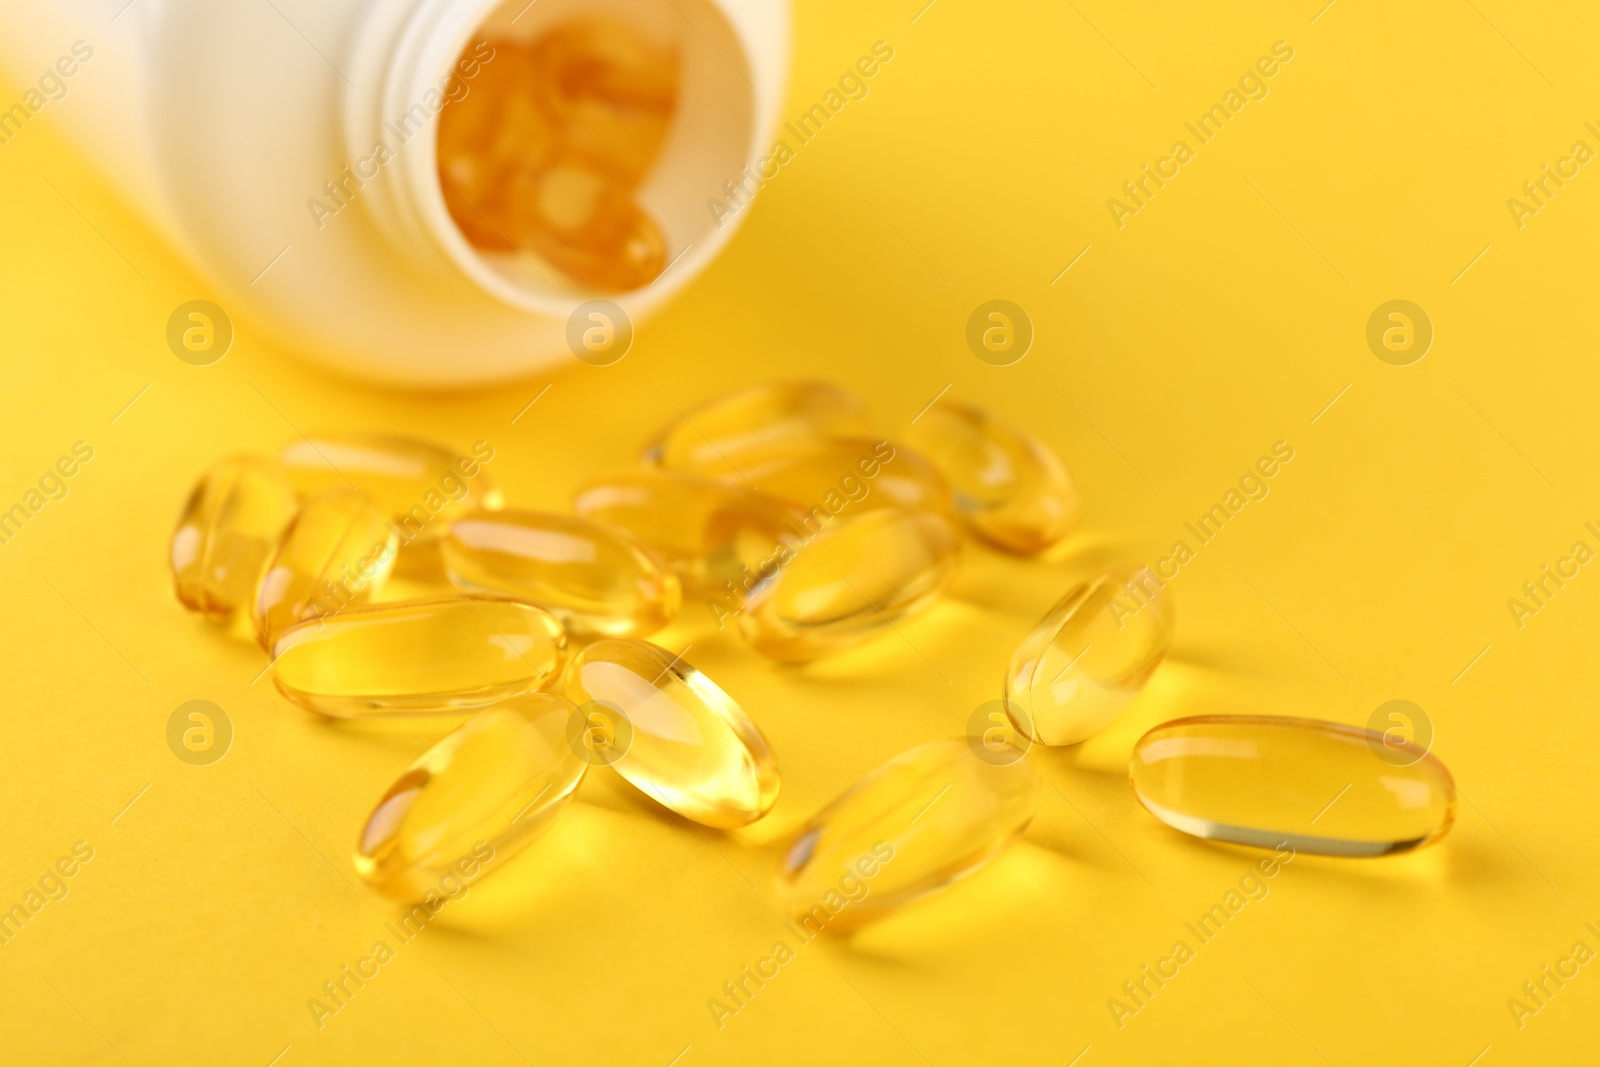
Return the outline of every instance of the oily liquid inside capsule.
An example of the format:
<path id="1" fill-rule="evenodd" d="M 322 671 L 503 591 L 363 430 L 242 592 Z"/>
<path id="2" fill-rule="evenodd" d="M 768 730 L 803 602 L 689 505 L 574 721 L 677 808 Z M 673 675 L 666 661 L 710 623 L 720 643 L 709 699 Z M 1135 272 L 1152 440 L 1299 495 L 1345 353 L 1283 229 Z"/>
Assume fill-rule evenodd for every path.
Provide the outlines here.
<path id="1" fill-rule="evenodd" d="M 773 498 L 699 477 L 660 469 L 621 471 L 597 478 L 575 496 L 573 509 L 579 516 L 619 528 L 651 547 L 674 569 L 687 590 L 721 589 L 726 581 L 742 582 L 748 573 L 755 573 L 783 547 L 800 541 L 799 511 Z"/>
<path id="2" fill-rule="evenodd" d="M 744 389 L 697 406 L 670 427 L 645 451 L 645 461 L 673 470 L 705 474 L 728 474 L 730 457 L 747 451 L 818 436 L 859 436 L 869 432 L 866 410 L 857 397 L 829 383 L 803 381 L 771 383 Z M 853 472 L 848 467 L 832 475 L 836 478 Z"/>
<path id="3" fill-rule="evenodd" d="M 582 650 L 574 659 L 567 675 L 566 694 L 582 710 L 597 761 L 610 763 L 624 778 L 664 806 L 702 825 L 723 828 L 744 826 L 764 816 L 776 801 L 780 783 L 777 760 L 764 736 L 736 702 L 707 677 L 663 648 L 637 640 L 602 640 Z"/>
<path id="4" fill-rule="evenodd" d="M 482 251 L 535 253 L 580 285 L 609 290 L 637 289 L 654 279 L 666 267 L 667 255 L 662 227 L 639 205 L 638 189 L 664 144 L 678 100 L 679 56 L 620 23 L 598 18 L 567 22 L 528 45 L 506 37 L 470 43 L 458 62 L 459 71 L 477 70 L 466 94 L 440 111 L 437 145 L 439 172 L 447 210 L 469 243 Z"/>
<path id="5" fill-rule="evenodd" d="M 730 485 L 744 485 L 795 504 L 819 523 L 841 512 L 852 515 L 887 507 L 947 514 L 951 507 L 951 492 L 943 476 L 926 458 L 906 447 L 864 437 L 831 437 L 788 441 L 731 454 L 716 476 Z"/>
<path id="6" fill-rule="evenodd" d="M 451 897 L 455 883 L 471 881 L 507 860 L 547 827 L 566 806 L 589 765 L 567 744 L 568 726 L 578 710 L 562 697 L 543 693 L 515 697 L 478 713 L 423 754 L 383 795 L 362 830 L 353 859 L 357 872 L 380 893 L 400 899 L 421 900 L 432 893 Z"/>
<path id="7" fill-rule="evenodd" d="M 1451 776 L 1439 759 L 1408 743 L 1399 744 L 1365 729 L 1308 719 L 1261 716 L 1205 716 L 1177 720 L 1151 730 L 1134 747 L 1129 777 L 1137 799 L 1160 820 L 1190 835 L 1269 848 L 1285 843 L 1300 851 L 1347 856 L 1373 856 L 1419 848 L 1441 838 L 1453 822 L 1455 790 Z"/>
<path id="8" fill-rule="evenodd" d="M 176 596 L 185 607 L 214 619 L 223 619 L 251 603 L 259 574 L 280 532 L 295 510 L 293 490 L 281 467 L 269 460 L 240 455 L 220 462 L 205 474 L 189 496 L 171 541 L 170 557 Z"/>
<path id="9" fill-rule="evenodd" d="M 280 692 L 292 702 L 324 715 L 343 717 L 388 714 L 455 712 L 486 706 L 502 699 L 543 688 L 559 675 L 567 659 L 565 634 L 556 618 L 540 608 L 506 599 L 456 596 L 355 607 L 287 630 L 274 645 L 273 679 Z"/>
<path id="10" fill-rule="evenodd" d="M 755 650 L 781 661 L 800 662 L 835 652 L 887 631 L 897 619 L 928 607 L 955 578 L 960 558 L 961 544 L 947 522 L 934 515 L 886 509 L 835 520 L 769 577 L 761 581 L 744 604 L 739 619 L 740 632 Z"/>
<path id="11" fill-rule="evenodd" d="M 332 489 L 357 489 L 369 495 L 394 523 L 402 545 L 424 545 L 437 540 L 451 521 L 471 510 L 501 508 L 504 499 L 481 466 L 494 458 L 494 448 L 483 441 L 474 446 L 472 456 L 463 456 L 427 441 L 391 435 L 317 433 L 288 443 L 280 457 L 297 492 L 304 497 Z"/>
<path id="12" fill-rule="evenodd" d="M 253 616 L 259 642 L 269 650 L 280 634 L 292 625 L 325 616 L 368 599 L 386 581 L 394 562 L 399 541 L 387 518 L 371 498 L 357 491 L 334 489 L 308 498 L 285 530 L 262 576 L 256 597 Z"/>
<path id="13" fill-rule="evenodd" d="M 908 440 L 928 457 L 954 487 L 956 508 L 981 536 L 1002 548 L 1022 554 L 1035 554 L 1060 541 L 1076 528 L 1081 511 L 1075 487 L 1057 455 L 1036 438 L 978 408 L 941 400 L 917 417 L 908 431 Z"/>
<path id="14" fill-rule="evenodd" d="M 619 530 L 582 518 L 518 510 L 473 514 L 452 524 L 441 550 L 449 579 L 463 590 L 498 594 L 540 605 L 555 614 L 575 636 L 631 636 L 651 633 L 666 625 L 678 613 L 682 588 L 676 576 L 653 551 Z"/>
<path id="15" fill-rule="evenodd" d="M 947 885 L 992 860 L 1028 826 L 1039 807 L 1042 785 L 1040 773 L 1021 751 L 1009 746 L 983 749 L 981 756 L 965 738 L 929 742 L 901 754 L 868 775 L 817 815 L 792 843 L 778 877 L 786 912 L 810 929 L 846 932 L 876 920 L 912 900 Z"/>
<path id="16" fill-rule="evenodd" d="M 1093 575 L 1069 591 L 1030 632 L 1014 654 L 1004 680 L 1003 699 L 1025 711 L 1027 720 L 1014 722 L 1020 731 L 1045 745 L 1078 743 L 1107 726 L 1133 701 L 1171 647 L 1174 625 L 1171 597 L 1157 577 L 1145 567 L 1112 567 Z"/>

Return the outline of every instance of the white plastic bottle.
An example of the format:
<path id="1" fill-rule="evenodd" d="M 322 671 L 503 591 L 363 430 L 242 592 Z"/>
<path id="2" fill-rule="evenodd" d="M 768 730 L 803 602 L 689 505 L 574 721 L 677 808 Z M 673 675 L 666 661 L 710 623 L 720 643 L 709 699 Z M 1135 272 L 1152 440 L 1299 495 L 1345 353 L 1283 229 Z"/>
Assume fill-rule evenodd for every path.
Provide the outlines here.
<path id="1" fill-rule="evenodd" d="M 313 358 L 357 376 L 399 383 L 463 386 L 516 376 L 569 360 L 568 317 L 592 297 L 611 299 L 638 322 L 715 257 L 744 213 L 718 221 L 705 205 L 764 155 L 787 82 L 789 0 L 0 0 L 0 60 L 26 93 L 19 102 L 0 101 L 0 160 L 32 123 L 57 123 L 130 199 L 181 246 L 217 288 L 214 299 Z M 669 268 L 645 288 L 622 294 L 588 293 L 551 268 L 536 273 L 525 255 L 479 252 L 465 240 L 446 211 L 435 154 L 436 105 L 468 41 L 505 36 L 530 41 L 554 25 L 591 14 L 628 22 L 648 37 L 675 45 L 681 57 L 679 97 L 667 141 L 637 196 L 665 233 Z M 375 160 L 378 142 L 387 143 L 393 158 Z"/>

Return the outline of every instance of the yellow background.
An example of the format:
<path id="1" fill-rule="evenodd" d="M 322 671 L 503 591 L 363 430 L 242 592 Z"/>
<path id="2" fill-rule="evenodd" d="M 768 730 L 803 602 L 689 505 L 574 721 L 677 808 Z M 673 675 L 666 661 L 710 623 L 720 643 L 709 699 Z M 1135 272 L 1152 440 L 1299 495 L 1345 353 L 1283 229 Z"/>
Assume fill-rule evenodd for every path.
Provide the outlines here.
<path id="1" fill-rule="evenodd" d="M 880 38 L 896 56 L 763 193 L 730 249 L 608 369 L 579 366 L 469 396 L 415 396 L 355 386 L 294 361 L 240 314 L 233 352 L 208 369 L 180 364 L 162 338 L 177 304 L 215 292 L 63 145 L 46 111 L 1 153 L 0 498 L 8 506 L 80 438 L 96 456 L 0 555 L 6 691 L 0 902 L 8 906 L 79 839 L 96 856 L 0 955 L 0 1058 L 9 1063 L 359 1063 L 900 1064 L 1409 1063 L 1592 1063 L 1600 968 L 1592 962 L 1519 1031 L 1505 1002 L 1600 923 L 1594 654 L 1600 580 L 1592 563 L 1519 630 L 1505 603 L 1598 520 L 1593 309 L 1600 177 L 1592 163 L 1520 230 L 1505 203 L 1600 120 L 1600 11 L 1577 3 L 1302 4 L 1002 4 L 902 2 L 801 4 L 788 115 L 810 106 Z M 398 909 L 353 884 L 351 842 L 377 795 L 448 723 L 379 728 L 319 722 L 273 693 L 258 649 L 188 618 L 171 599 L 163 553 L 190 481 L 218 456 L 275 449 L 302 427 L 375 427 L 498 449 L 490 470 L 516 504 L 559 509 L 590 472 L 632 459 L 644 435 L 683 407 L 752 381 L 803 373 L 855 388 L 892 436 L 943 388 L 1036 430 L 1065 456 L 1087 501 L 1084 531 L 1048 561 L 1017 561 L 974 547 L 953 597 L 862 651 L 797 670 L 764 662 L 690 612 L 662 637 L 739 699 L 772 739 L 785 771 L 777 810 L 747 833 L 702 832 L 597 772 L 548 836 L 437 919 L 319 1032 L 305 1002 L 382 936 Z M 959 733 L 1028 626 L 1077 574 L 1108 559 L 1155 559 L 1279 439 L 1296 458 L 1172 583 L 1181 629 L 1172 657 L 1116 726 L 1080 747 L 1037 753 L 1050 785 L 1027 837 L 979 876 L 850 940 L 812 943 L 719 1032 L 705 1002 L 783 934 L 770 886 L 783 841 L 802 820 L 867 770 L 918 741 Z M 1120 1031 L 1105 1004 L 1245 874 L 1256 853 L 1187 840 L 1141 811 L 1124 781 L 1129 745 L 1154 723 L 1201 712 L 1289 713 L 1358 723 L 1396 697 L 1421 705 L 1462 791 L 1454 831 L 1422 854 L 1366 862 L 1299 857 Z M 1120 231 L 1105 203 L 1281 39 L 1296 50 L 1269 87 Z M 962 339 L 969 312 L 992 297 L 1022 304 L 1038 330 L 1032 352 L 1005 369 L 979 363 Z M 176 760 L 164 741 L 168 715 L 194 697 L 225 707 L 237 732 L 226 759 L 198 769 Z M 1370 312 L 1397 297 L 1426 308 L 1437 339 L 1415 366 L 1382 364 L 1363 339 Z"/>

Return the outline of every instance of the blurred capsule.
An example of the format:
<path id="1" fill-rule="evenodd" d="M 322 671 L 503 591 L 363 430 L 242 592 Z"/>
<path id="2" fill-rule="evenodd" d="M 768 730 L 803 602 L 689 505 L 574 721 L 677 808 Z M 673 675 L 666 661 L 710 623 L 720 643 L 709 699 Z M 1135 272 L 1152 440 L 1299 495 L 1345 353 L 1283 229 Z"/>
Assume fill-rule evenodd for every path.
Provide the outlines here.
<path id="1" fill-rule="evenodd" d="M 721 589 L 726 581 L 740 581 L 785 547 L 797 544 L 804 536 L 797 509 L 779 500 L 741 488 L 687 474 L 654 468 L 619 471 L 597 477 L 575 495 L 573 509 L 579 516 L 620 528 L 658 552 L 674 569 L 687 590 Z"/>
<path id="2" fill-rule="evenodd" d="M 802 381 L 770 383 L 747 388 L 694 407 L 647 449 L 644 457 L 647 463 L 693 473 L 728 473 L 728 457 L 746 450 L 819 435 L 857 435 L 869 432 L 865 409 L 858 398 L 836 386 L 824 382 Z M 832 475 L 836 478 L 856 472 L 853 465 Z"/>
<path id="3" fill-rule="evenodd" d="M 171 540 L 170 557 L 176 596 L 185 607 L 214 619 L 223 619 L 251 603 L 260 572 L 279 534 L 294 512 L 294 491 L 280 464 L 255 456 L 236 456 L 219 463 L 207 471 L 191 492 Z"/>
<path id="4" fill-rule="evenodd" d="M 938 401 L 918 417 L 908 430 L 908 440 L 928 457 L 954 488 L 955 509 L 986 539 L 1007 550 L 1022 554 L 1036 554 L 1060 541 L 1076 528 L 1081 514 L 1077 493 L 1068 473 L 1055 453 L 1038 439 L 980 409 L 948 401 Z"/>
<path id="5" fill-rule="evenodd" d="M 369 599 L 389 578 L 399 541 L 386 516 L 368 495 L 351 489 L 334 489 L 307 497 L 282 535 L 261 577 L 254 604 L 253 619 L 261 646 L 270 649 L 280 634 L 290 626 L 334 613 Z"/>
<path id="6" fill-rule="evenodd" d="M 599 762 L 607 762 L 635 786 L 666 807 L 695 822 L 718 828 L 741 827 L 762 818 L 775 804 L 780 784 L 778 762 L 763 734 L 733 699 L 702 673 L 668 651 L 648 642 L 616 639 L 598 641 L 576 654 L 567 672 L 566 695 L 584 711 L 586 729 L 602 733 L 604 743 L 591 746 Z"/>
<path id="7" fill-rule="evenodd" d="M 297 491 L 304 496 L 332 488 L 354 488 L 369 494 L 395 525 L 402 547 L 437 542 L 451 521 L 470 510 L 501 508 L 504 499 L 481 466 L 494 458 L 495 448 L 481 441 L 474 445 L 471 458 L 430 442 L 398 436 L 375 434 L 314 434 L 286 445 L 281 458 Z"/>
<path id="8" fill-rule="evenodd" d="M 519 172 L 508 180 L 501 228 L 515 245 L 537 252 L 574 281 L 594 289 L 617 292 L 640 288 L 656 278 L 666 266 L 665 237 L 658 223 L 637 204 L 630 189 L 610 175 L 580 159 L 567 156 L 539 173 Z"/>
<path id="9" fill-rule="evenodd" d="M 1452 825 L 1456 793 L 1451 774 L 1437 758 L 1409 742 L 1398 743 L 1366 729 L 1309 719 L 1271 716 L 1202 716 L 1171 721 L 1146 733 L 1135 746 L 1130 765 L 1130 782 L 1138 801 L 1161 821 L 1190 835 L 1240 844 L 1344 856 L 1375 856 L 1421 848 L 1440 839 Z M 1413 761 L 1406 764 L 1395 757 L 1409 753 Z"/>
<path id="10" fill-rule="evenodd" d="M 314 712 L 334 717 L 458 712 L 483 707 L 509 697 L 542 689 L 559 677 L 567 657 L 566 637 L 556 617 L 538 607 L 501 598 L 457 596 L 360 606 L 286 630 L 273 647 L 274 684 L 287 699 Z"/>
<path id="11" fill-rule="evenodd" d="M 356 870 L 376 891 L 397 899 L 423 901 L 431 895 L 454 896 L 457 885 L 472 882 L 520 851 L 564 810 L 588 767 L 567 744 L 568 726 L 578 710 L 561 696 L 541 693 L 515 697 L 482 710 L 427 751 L 389 788 L 370 815 L 360 835 L 353 859 Z"/>
<path id="12" fill-rule="evenodd" d="M 657 553 L 619 529 L 583 518 L 519 510 L 469 515 L 453 524 L 441 548 L 449 580 L 464 591 L 493 593 L 540 605 L 558 616 L 568 632 L 578 637 L 647 635 L 663 627 L 675 617 L 681 604 L 681 584 Z"/>
<path id="13" fill-rule="evenodd" d="M 1039 807 L 1042 777 L 1034 765 L 1021 751 L 1009 760 L 978 757 L 965 739 L 931 741 L 905 752 L 876 769 L 817 814 L 794 840 L 780 869 L 779 884 L 786 912 L 810 932 L 847 932 L 877 920 L 914 899 L 948 885 L 996 858 L 1030 823 Z"/>
<path id="14" fill-rule="evenodd" d="M 743 605 L 739 620 L 741 634 L 757 651 L 780 661 L 801 662 L 842 650 L 890 629 L 896 619 L 927 608 L 954 579 L 960 565 L 961 543 L 948 523 L 935 515 L 886 509 L 836 520 L 757 585 Z"/>
<path id="15" fill-rule="evenodd" d="M 1092 575 L 1068 591 L 1030 632 L 1013 655 L 1004 680 L 1003 699 L 1020 707 L 1026 716 L 1012 716 L 1016 727 L 1034 740 L 1051 746 L 1080 742 L 1107 726 L 1133 701 L 1170 648 L 1174 630 L 1173 601 L 1160 580 L 1145 567 L 1115 566 Z"/>
<path id="16" fill-rule="evenodd" d="M 929 460 L 907 447 L 865 437 L 819 437 L 782 442 L 744 451 L 732 457 L 726 470 L 714 474 L 728 484 L 749 486 L 798 506 L 814 518 L 823 520 L 844 510 L 852 514 L 882 508 L 896 508 L 947 515 L 951 509 L 950 485 Z"/>

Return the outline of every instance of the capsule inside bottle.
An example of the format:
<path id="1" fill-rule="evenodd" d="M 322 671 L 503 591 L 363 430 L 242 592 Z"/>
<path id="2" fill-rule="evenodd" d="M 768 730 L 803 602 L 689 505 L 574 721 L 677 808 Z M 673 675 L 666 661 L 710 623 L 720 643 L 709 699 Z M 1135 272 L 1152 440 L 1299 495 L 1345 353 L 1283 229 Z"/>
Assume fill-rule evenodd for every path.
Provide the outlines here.
<path id="1" fill-rule="evenodd" d="M 949 484 L 929 460 L 908 447 L 866 437 L 827 437 L 785 441 L 729 454 L 727 462 L 709 469 L 726 484 L 745 486 L 792 503 L 817 523 L 842 513 L 852 515 L 886 507 L 946 515 L 952 510 Z"/>
<path id="2" fill-rule="evenodd" d="M 574 497 L 574 512 L 582 517 L 621 529 L 655 550 L 675 570 L 686 590 L 697 592 L 722 588 L 726 581 L 742 582 L 787 545 L 796 545 L 802 534 L 798 511 L 782 501 L 738 487 L 674 471 L 651 468 L 613 472 L 595 479 Z"/>
<path id="3" fill-rule="evenodd" d="M 1154 574 L 1145 567 L 1113 566 L 1090 576 L 1063 596 L 1031 631 L 1013 655 L 1005 677 L 1003 695 L 1008 707 L 1018 706 L 1027 716 L 1012 716 L 1018 729 L 1034 740 L 1051 746 L 1080 742 L 1107 726 L 1135 699 L 1170 648 L 1175 627 L 1171 595 Z"/>
<path id="4" fill-rule="evenodd" d="M 252 603 L 258 577 L 283 527 L 295 511 L 294 491 L 282 467 L 268 459 L 245 455 L 225 459 L 209 470 L 192 489 L 170 543 L 170 560 L 176 597 L 186 608 L 217 620 L 225 619 Z"/>
<path id="5" fill-rule="evenodd" d="M 1040 803 L 1042 779 L 1034 764 L 1016 747 L 984 748 L 981 756 L 965 739 L 931 741 L 905 752 L 875 770 L 817 814 L 791 844 L 778 877 L 786 912 L 810 931 L 847 932 L 877 920 L 917 898 L 948 885 L 996 858 L 1031 823 Z"/>
<path id="6" fill-rule="evenodd" d="M 961 544 L 949 524 L 936 515 L 884 509 L 834 521 L 755 587 L 739 614 L 740 633 L 755 650 L 783 662 L 803 662 L 847 648 L 890 630 L 896 620 L 927 608 L 954 579 L 959 567 Z"/>
<path id="7" fill-rule="evenodd" d="M 297 492 L 304 497 L 332 489 L 356 489 L 369 495 L 394 523 L 402 547 L 426 545 L 437 541 L 451 521 L 471 510 L 501 508 L 504 499 L 482 466 L 494 457 L 494 448 L 483 441 L 474 446 L 471 456 L 464 456 L 431 442 L 396 435 L 316 433 L 286 444 L 281 457 Z"/>
<path id="8" fill-rule="evenodd" d="M 476 880 L 526 846 L 565 809 L 588 766 L 568 744 L 569 726 L 578 709 L 562 697 L 541 693 L 515 697 L 482 710 L 423 754 L 382 796 L 363 828 L 353 857 L 356 870 L 376 891 L 401 900 L 423 900 L 431 895 L 454 896 L 458 884 Z"/>
<path id="9" fill-rule="evenodd" d="M 446 574 L 463 591 L 497 594 L 533 603 L 550 610 L 573 636 L 639 636 L 661 629 L 675 617 L 681 604 L 681 582 L 656 552 L 619 529 L 583 518 L 521 510 L 471 514 L 452 524 L 441 548 Z"/>
<path id="10" fill-rule="evenodd" d="M 813 437 L 863 435 L 870 430 L 865 409 L 858 398 L 834 385 L 825 382 L 803 381 L 770 383 L 747 388 L 692 408 L 645 451 L 645 461 L 673 470 L 705 474 L 727 473 L 730 458 L 745 451 Z M 836 477 L 851 473 L 848 469 L 839 471 Z"/>
<path id="11" fill-rule="evenodd" d="M 290 628 L 275 642 L 272 668 L 277 689 L 289 700 L 312 711 L 334 717 L 357 717 L 370 715 L 447 713 L 480 708 L 515 695 L 542 689 L 558 677 L 567 659 L 566 637 L 557 618 L 539 607 L 502 598 L 455 596 L 361 606 Z"/>
<path id="12" fill-rule="evenodd" d="M 386 582 L 393 565 L 399 542 L 386 516 L 367 494 L 347 489 L 334 489 L 307 498 L 283 533 L 260 579 L 253 615 L 257 636 L 263 647 L 270 649 L 280 634 L 290 626 L 337 612 L 367 600 Z"/>
<path id="13" fill-rule="evenodd" d="M 1037 554 L 1062 540 L 1076 529 L 1080 515 L 1079 495 L 1058 456 L 1037 438 L 979 408 L 941 399 L 917 417 L 908 430 L 908 440 L 933 462 L 953 488 L 956 509 L 979 535 L 1005 550 L 1024 555 Z"/>
<path id="14" fill-rule="evenodd" d="M 668 262 L 662 226 L 641 206 L 638 189 L 662 151 L 676 109 L 680 78 L 677 52 L 612 19 L 589 18 L 564 22 L 528 44 L 506 36 L 469 43 L 457 62 L 469 91 L 441 110 L 437 141 L 439 174 L 446 207 L 467 241 L 482 252 L 539 257 L 575 283 L 591 288 L 619 291 L 638 288 L 658 277 Z"/>
<path id="15" fill-rule="evenodd" d="M 740 706 L 710 679 L 672 653 L 646 641 L 601 640 L 578 652 L 567 671 L 566 695 L 585 715 L 585 730 L 602 740 L 591 748 L 636 787 L 666 807 L 695 822 L 718 828 L 734 828 L 752 823 L 767 813 L 776 801 L 780 784 L 778 761 L 765 737 Z"/>
<path id="16" fill-rule="evenodd" d="M 1455 789 L 1451 775 L 1438 759 L 1418 746 L 1355 727 L 1309 719 L 1269 716 L 1202 716 L 1171 721 L 1146 733 L 1134 747 L 1129 780 L 1140 803 L 1164 823 L 1192 836 L 1262 847 L 1290 846 L 1298 851 L 1352 857 L 1378 856 L 1422 847 L 1441 839 L 1453 822 Z"/>

